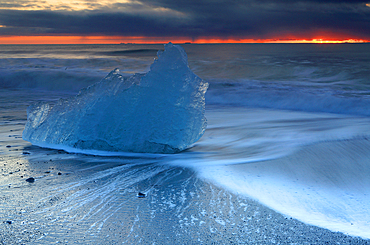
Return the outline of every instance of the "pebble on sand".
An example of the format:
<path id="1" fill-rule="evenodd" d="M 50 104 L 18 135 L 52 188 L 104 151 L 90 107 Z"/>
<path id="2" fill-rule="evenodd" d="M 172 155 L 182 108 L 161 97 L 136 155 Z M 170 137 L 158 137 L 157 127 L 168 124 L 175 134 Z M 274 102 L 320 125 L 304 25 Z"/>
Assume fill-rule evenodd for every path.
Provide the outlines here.
<path id="1" fill-rule="evenodd" d="M 36 180 L 32 177 L 29 178 L 25 180 L 28 181 L 26 182 L 32 183 Z"/>
<path id="2" fill-rule="evenodd" d="M 146 196 L 146 194 L 139 192 L 138 195 L 139 198 L 145 198 Z"/>

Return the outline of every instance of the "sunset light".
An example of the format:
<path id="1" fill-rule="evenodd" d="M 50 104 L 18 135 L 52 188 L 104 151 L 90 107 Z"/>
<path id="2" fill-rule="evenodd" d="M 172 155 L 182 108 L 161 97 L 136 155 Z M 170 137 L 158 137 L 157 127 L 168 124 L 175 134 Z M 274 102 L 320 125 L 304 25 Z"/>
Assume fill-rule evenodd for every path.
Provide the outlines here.
<path id="1" fill-rule="evenodd" d="M 0 10 L 32 11 L 56 11 L 79 12 L 85 13 L 88 11 L 102 11 L 118 13 L 116 12 L 134 14 L 164 14 L 168 16 L 180 16 L 184 17 L 185 15 L 181 12 L 164 7 L 158 6 L 154 6 L 150 4 L 138 1 L 132 0 L 121 0 L 111 1 L 107 0 L 95 1 L 78 0 L 72 1 L 48 0 L 42 1 L 30 1 L 24 0 L 26 1 L 12 2 L 14 1 L 2 2 L 0 4 Z"/>
<path id="2" fill-rule="evenodd" d="M 311 43 L 324 44 L 349 43 L 365 43 L 370 42 L 369 40 L 355 39 L 336 40 L 317 39 L 305 40 L 286 40 L 272 41 L 268 41 L 266 42 L 273 43 Z"/>
<path id="3" fill-rule="evenodd" d="M 78 0 L 71 1 L 49 0 L 43 1 L 20 1 L 16 2 L 12 1 L 3 1 L 0 6 L 0 9 L 23 10 L 30 10 L 34 11 L 41 10 L 46 10 L 59 11 L 64 10 L 68 11 L 91 10 L 99 9 L 103 7 L 107 8 L 108 7 L 112 7 L 112 5 L 116 5 L 115 7 L 132 2 L 133 1 L 127 0 L 112 1 L 102 0 L 98 2 L 94 1 L 90 1 Z"/>
<path id="4" fill-rule="evenodd" d="M 121 43 L 122 37 L 110 36 L 9 36 L 1 37 L 0 35 L 0 44 L 117 44 Z"/>
<path id="5" fill-rule="evenodd" d="M 365 43 L 370 42 L 370 40 L 354 39 L 335 40 L 329 39 L 199 39 L 193 42 L 194 43 L 313 43 L 322 44 L 347 43 Z"/>
<path id="6" fill-rule="evenodd" d="M 145 43 L 165 43 L 170 41 L 176 43 L 307 43 L 327 44 L 332 43 L 366 43 L 370 41 L 368 17 L 370 13 L 370 2 L 342 4 L 342 0 L 338 2 L 328 1 L 312 2 L 304 0 L 302 3 L 286 1 L 277 3 L 270 0 L 260 2 L 251 0 L 245 1 L 221 2 L 217 5 L 210 2 L 183 2 L 156 0 L 103 0 L 99 1 L 77 0 L 72 1 L 50 0 L 24 0 L 20 1 L 6 0 L 0 2 L 0 44 L 94 44 Z"/>
<path id="7" fill-rule="evenodd" d="M 117 44 L 124 43 L 147 44 L 161 44 L 170 42 L 177 43 L 209 44 L 224 43 L 310 43 L 323 44 L 356 43 L 366 43 L 370 42 L 369 40 L 357 39 L 345 39 L 341 40 L 325 39 L 231 39 L 209 38 L 200 38 L 195 40 L 178 37 L 170 37 L 166 38 L 160 37 L 145 37 L 135 36 L 131 37 L 115 36 L 9 36 L 1 37 L 0 35 L 0 44 Z"/>

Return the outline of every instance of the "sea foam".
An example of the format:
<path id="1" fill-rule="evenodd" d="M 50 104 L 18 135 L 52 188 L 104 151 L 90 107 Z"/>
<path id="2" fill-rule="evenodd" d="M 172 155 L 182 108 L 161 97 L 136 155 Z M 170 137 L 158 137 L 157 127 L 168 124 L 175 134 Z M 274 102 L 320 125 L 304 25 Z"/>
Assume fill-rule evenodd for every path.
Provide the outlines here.
<path id="1" fill-rule="evenodd" d="M 339 232 L 368 239 L 370 238 L 370 216 L 368 211 L 370 207 L 370 181 L 368 177 L 370 173 L 370 144 L 369 140 L 370 124 L 370 118 L 352 117 L 343 115 L 272 110 L 263 110 L 236 108 L 208 110 L 206 114 L 209 121 L 209 125 L 203 137 L 196 143 L 194 147 L 181 154 L 173 155 L 169 161 L 173 164 L 185 167 L 192 167 L 200 176 L 239 195 L 250 197 L 286 216 L 294 218 L 309 224 L 325 228 L 335 232 Z"/>

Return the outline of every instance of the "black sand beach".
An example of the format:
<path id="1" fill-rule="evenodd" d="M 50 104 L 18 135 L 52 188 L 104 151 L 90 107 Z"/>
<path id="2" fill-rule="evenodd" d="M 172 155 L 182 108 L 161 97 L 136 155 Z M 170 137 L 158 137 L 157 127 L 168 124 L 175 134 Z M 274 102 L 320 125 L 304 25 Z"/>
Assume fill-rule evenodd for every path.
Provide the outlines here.
<path id="1" fill-rule="evenodd" d="M 275 212 L 251 199 L 237 196 L 219 187 L 198 178 L 192 170 L 166 165 L 155 159 L 141 159 L 139 164 L 133 163 L 132 159 L 97 157 L 78 154 L 68 154 L 64 152 L 29 146 L 23 149 L 16 144 L 20 139 L 11 141 L 12 147 L 1 146 L 2 152 L 11 150 L 11 156 L 1 156 L 1 184 L 0 207 L 2 219 L 0 223 L 0 244 L 117 244 L 236 244 L 370 244 L 370 241 L 308 225 Z M 138 191 L 146 194 L 146 198 L 137 198 Z M 25 180 L 30 177 L 35 177 L 35 182 L 29 183 Z M 31 153 L 25 155 L 24 151 Z"/>

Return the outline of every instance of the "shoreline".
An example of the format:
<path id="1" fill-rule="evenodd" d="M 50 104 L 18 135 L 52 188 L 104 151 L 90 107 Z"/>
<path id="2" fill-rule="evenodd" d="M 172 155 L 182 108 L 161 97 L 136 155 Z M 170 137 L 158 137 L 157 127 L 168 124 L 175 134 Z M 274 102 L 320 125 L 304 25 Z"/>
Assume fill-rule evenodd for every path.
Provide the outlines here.
<path id="1" fill-rule="evenodd" d="M 309 225 L 327 228 L 335 232 L 343 232 L 355 237 L 361 237 L 366 240 L 370 235 L 368 228 L 370 225 L 367 213 L 370 194 L 368 190 L 370 183 L 368 179 L 370 156 L 368 150 L 370 146 L 370 141 L 366 139 L 351 139 L 338 141 L 320 142 L 303 146 L 292 154 L 275 159 L 255 163 L 239 164 L 215 167 L 213 169 L 206 167 L 200 168 L 200 176 L 234 193 L 249 197 L 279 213 L 297 219 Z"/>
<path id="2" fill-rule="evenodd" d="M 30 155 L 1 157 L 6 163 L 7 174 L 6 178 L 10 187 L 2 185 L 0 198 L 2 202 L 1 209 L 3 219 L 0 223 L 0 244 L 52 244 L 58 241 L 64 243 L 79 243 L 92 244 L 97 242 L 108 244 L 120 242 L 145 244 L 149 242 L 164 244 L 203 243 L 203 244 L 232 242 L 240 244 L 285 244 L 289 243 L 308 244 L 324 244 L 328 243 L 349 244 L 370 244 L 370 240 L 366 240 L 306 224 L 295 219 L 289 218 L 249 198 L 234 194 L 225 189 L 198 178 L 195 172 L 187 168 L 176 167 L 146 159 L 96 157 L 77 154 L 68 154 L 58 151 L 29 146 Z M 25 168 L 36 179 L 35 183 L 27 183 L 20 175 Z M 139 190 L 147 194 L 145 198 L 136 197 Z M 17 168 L 22 171 L 8 174 Z M 240 164 L 232 167 L 241 168 Z M 2 175 L 6 174 L 3 167 Z M 8 225 L 7 220 L 13 222 Z"/>

